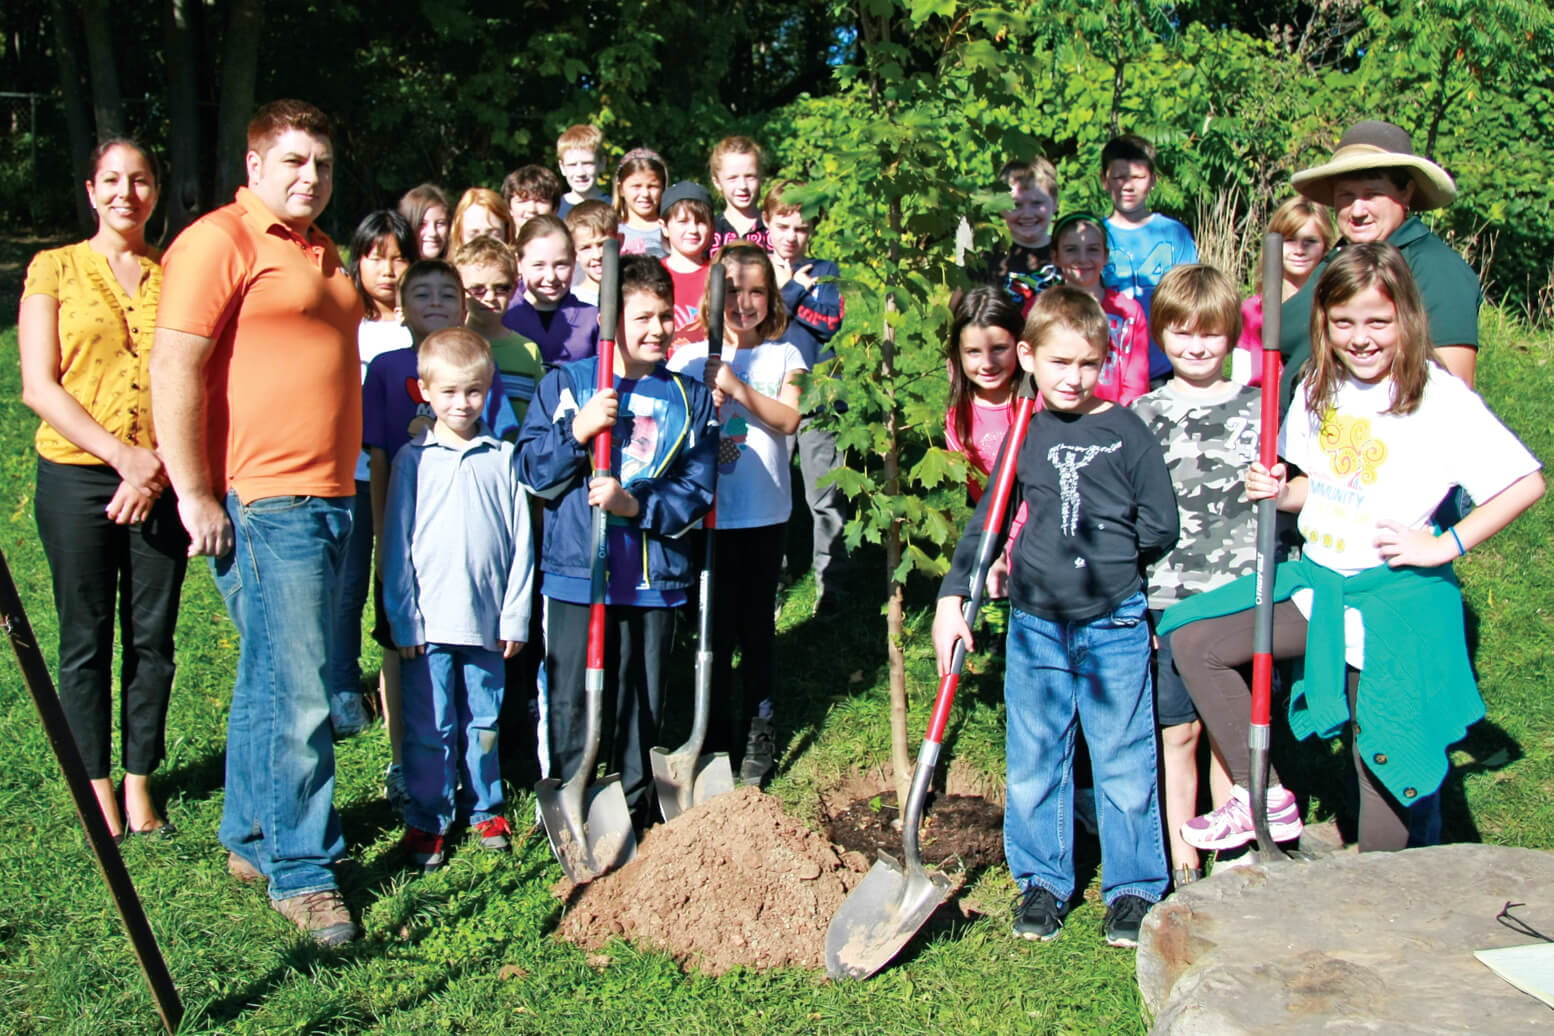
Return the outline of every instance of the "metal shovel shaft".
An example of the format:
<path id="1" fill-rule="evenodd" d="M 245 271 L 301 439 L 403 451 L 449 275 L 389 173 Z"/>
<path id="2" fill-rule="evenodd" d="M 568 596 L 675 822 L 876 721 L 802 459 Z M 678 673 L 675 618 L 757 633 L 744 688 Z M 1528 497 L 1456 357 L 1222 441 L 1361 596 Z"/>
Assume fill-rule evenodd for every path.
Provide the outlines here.
<path id="1" fill-rule="evenodd" d="M 11 642 L 27 686 L 66 782 L 89 844 L 112 897 L 163 1024 L 170 1034 L 178 1029 L 184 1013 L 180 997 L 121 856 L 101 812 L 47 666 L 4 556 L 0 551 L 0 621 Z"/>
<path id="2" fill-rule="evenodd" d="M 1276 501 L 1271 498 L 1258 501 L 1257 516 L 1253 675 L 1248 743 L 1251 769 L 1248 790 L 1258 857 L 1264 861 L 1287 858 L 1272 838 L 1268 819 L 1267 800 L 1273 664 L 1272 652 L 1273 588 L 1276 571 Z M 1282 235 L 1271 231 L 1263 240 L 1263 286 L 1262 368 L 1259 461 L 1267 469 L 1276 464 L 1281 356 L 1279 350 L 1282 297 Z"/>

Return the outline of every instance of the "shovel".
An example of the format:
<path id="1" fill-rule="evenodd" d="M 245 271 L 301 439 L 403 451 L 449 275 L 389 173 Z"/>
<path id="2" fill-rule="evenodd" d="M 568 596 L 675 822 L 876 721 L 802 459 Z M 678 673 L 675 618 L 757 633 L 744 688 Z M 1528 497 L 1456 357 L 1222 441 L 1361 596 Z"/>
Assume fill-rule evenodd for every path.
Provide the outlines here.
<path id="1" fill-rule="evenodd" d="M 957 642 L 948 674 L 942 677 L 925 738 L 917 760 L 903 821 L 903 866 L 884 852 L 843 904 L 827 929 L 826 966 L 831 978 L 867 978 L 886 965 L 906 945 L 949 894 L 951 882 L 943 873 L 924 870 L 919 851 L 919 825 L 965 659 L 965 644 Z M 1008 514 L 1018 457 L 1036 403 L 1028 379 L 1022 378 L 1017 409 L 1001 449 L 977 558 L 976 572 L 962 611 L 968 626 L 973 625 L 980 609 L 987 575 L 996 553 L 996 545 Z"/>
<path id="2" fill-rule="evenodd" d="M 618 774 L 592 783 L 602 727 L 607 572 L 607 514 L 597 506 L 592 512 L 591 565 L 591 594 L 585 680 L 585 740 L 582 758 L 576 771 L 564 783 L 555 778 L 541 780 L 535 790 L 551 849 L 570 880 L 580 885 L 629 861 L 636 853 L 636 839 Z M 615 340 L 619 308 L 619 242 L 606 241 L 600 296 L 600 338 L 597 355 L 597 390 L 612 388 Z M 593 438 L 593 478 L 610 476 L 612 428 L 606 427 Z"/>
<path id="3" fill-rule="evenodd" d="M 671 821 L 688 809 L 735 788 L 727 753 L 700 754 L 708 726 L 711 688 L 712 646 L 712 591 L 715 562 L 715 507 L 704 519 L 706 538 L 704 563 L 699 579 L 700 606 L 695 674 L 694 713 L 691 732 L 686 742 L 672 752 L 657 746 L 650 751 L 650 758 L 659 805 L 665 820 Z M 707 321 L 709 350 L 722 344 L 725 286 L 723 265 L 716 263 L 710 267 Z"/>
<path id="4" fill-rule="evenodd" d="M 1258 501 L 1257 518 L 1253 675 L 1249 731 L 1250 773 L 1248 791 L 1259 862 L 1289 859 L 1271 837 L 1267 813 L 1273 660 L 1272 655 L 1273 587 L 1276 570 L 1276 500 L 1269 498 Z M 1282 295 L 1282 236 L 1270 231 L 1263 240 L 1263 279 L 1262 372 L 1259 462 L 1268 469 L 1277 462 L 1277 438 L 1282 358 L 1279 349 Z"/>

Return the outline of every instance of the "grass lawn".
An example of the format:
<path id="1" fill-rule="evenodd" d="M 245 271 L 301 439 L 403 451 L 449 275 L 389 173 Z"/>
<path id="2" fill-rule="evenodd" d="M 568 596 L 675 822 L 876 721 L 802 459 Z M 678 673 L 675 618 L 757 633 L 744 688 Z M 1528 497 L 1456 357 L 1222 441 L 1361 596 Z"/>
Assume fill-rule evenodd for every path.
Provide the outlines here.
<path id="1" fill-rule="evenodd" d="M 224 726 L 237 642 L 203 562 L 190 567 L 179 630 L 179 666 L 168 730 L 168 758 L 152 784 L 182 833 L 165 845 L 130 841 L 124 854 L 186 1005 L 188 1032 L 726 1032 L 1141 1032 L 1148 1026 L 1134 980 L 1132 953 L 1104 947 L 1097 877 L 1058 942 L 1033 945 L 1009 935 L 1007 906 L 1014 889 L 1005 872 L 986 873 L 965 895 L 992 912 L 909 946 L 904 961 L 864 984 L 836 984 L 804 971 L 686 977 L 670 960 L 617 943 L 602 960 L 552 937 L 561 907 L 548 890 L 562 875 L 539 834 L 505 857 L 463 849 L 433 877 L 411 877 L 398 863 L 395 822 L 380 796 L 388 752 L 380 729 L 339 746 L 337 798 L 354 861 L 345 891 L 367 934 L 342 952 L 320 952 L 299 938 L 258 892 L 229 880 L 215 832 L 221 808 Z M 0 813 L 0 1012 L 14 1032 L 145 1033 L 158 1021 L 15 665 L 0 663 Z M 1458 566 L 1478 636 L 1477 662 L 1490 715 L 1456 751 L 1446 794 L 1448 836 L 1515 845 L 1554 848 L 1554 706 L 1545 692 L 1554 628 L 1549 542 L 1554 541 L 1554 506 L 1546 502 Z M 780 721 L 789 751 L 773 790 L 795 814 L 814 821 L 821 795 L 855 773 L 879 773 L 889 758 L 882 620 L 863 587 L 878 586 L 876 563 L 859 577 L 858 601 L 837 621 L 808 620 L 811 587 L 804 581 L 791 593 L 779 631 L 787 705 Z M 20 401 L 13 308 L 28 245 L 7 242 L 0 254 L 5 316 L 0 318 L 0 540 L 52 666 L 57 641 L 50 586 L 32 515 L 34 419 Z M 1479 387 L 1540 458 L 1554 457 L 1547 396 L 1554 387 L 1554 340 L 1487 311 Z M 993 680 L 966 684 L 945 749 L 976 772 L 997 777 L 1002 767 L 1002 695 Z M 932 587 L 912 586 L 908 668 L 914 695 L 913 738 L 920 737 L 935 681 L 927 629 Z M 511 815 L 532 816 L 532 795 L 514 791 Z M 1317 790 L 1312 812 L 1330 813 L 1334 795 Z M 1302 749 L 1319 759 L 1331 748 Z"/>

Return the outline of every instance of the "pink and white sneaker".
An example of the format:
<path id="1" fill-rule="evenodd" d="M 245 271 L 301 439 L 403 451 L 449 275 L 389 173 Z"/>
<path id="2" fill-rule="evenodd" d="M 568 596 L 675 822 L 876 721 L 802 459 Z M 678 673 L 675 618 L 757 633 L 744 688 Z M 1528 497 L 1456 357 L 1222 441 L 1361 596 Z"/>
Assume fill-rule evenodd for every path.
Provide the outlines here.
<path id="1" fill-rule="evenodd" d="M 1228 802 L 1211 812 L 1194 818 L 1181 825 L 1181 837 L 1190 845 L 1203 850 L 1224 850 L 1236 848 L 1251 842 L 1255 837 L 1248 793 L 1243 787 L 1236 785 Z M 1303 828 L 1299 808 L 1294 795 L 1280 784 L 1268 789 L 1266 800 L 1270 833 L 1275 841 L 1282 842 L 1297 839 Z"/>

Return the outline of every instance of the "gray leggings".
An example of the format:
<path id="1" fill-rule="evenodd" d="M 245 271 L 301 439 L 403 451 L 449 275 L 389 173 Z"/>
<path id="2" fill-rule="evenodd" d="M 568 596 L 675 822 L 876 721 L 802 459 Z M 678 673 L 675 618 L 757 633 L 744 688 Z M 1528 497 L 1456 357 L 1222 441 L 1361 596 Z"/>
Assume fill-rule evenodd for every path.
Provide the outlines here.
<path id="1" fill-rule="evenodd" d="M 1169 634 L 1175 662 L 1204 725 L 1222 755 L 1234 781 L 1245 788 L 1249 783 L 1250 763 L 1247 735 L 1250 713 L 1250 688 L 1240 669 L 1252 660 L 1255 611 L 1251 609 L 1186 625 Z M 1399 850 L 1408 846 L 1409 814 L 1372 773 L 1355 747 L 1352 752 L 1360 790 L 1359 843 L 1360 851 Z M 1274 605 L 1272 653 L 1276 660 L 1303 657 L 1306 647 L 1307 621 L 1292 601 Z M 1359 683 L 1359 672 L 1350 668 L 1347 683 L 1350 713 L 1354 715 Z M 1277 772 L 1270 767 L 1270 784 L 1280 781 Z"/>

